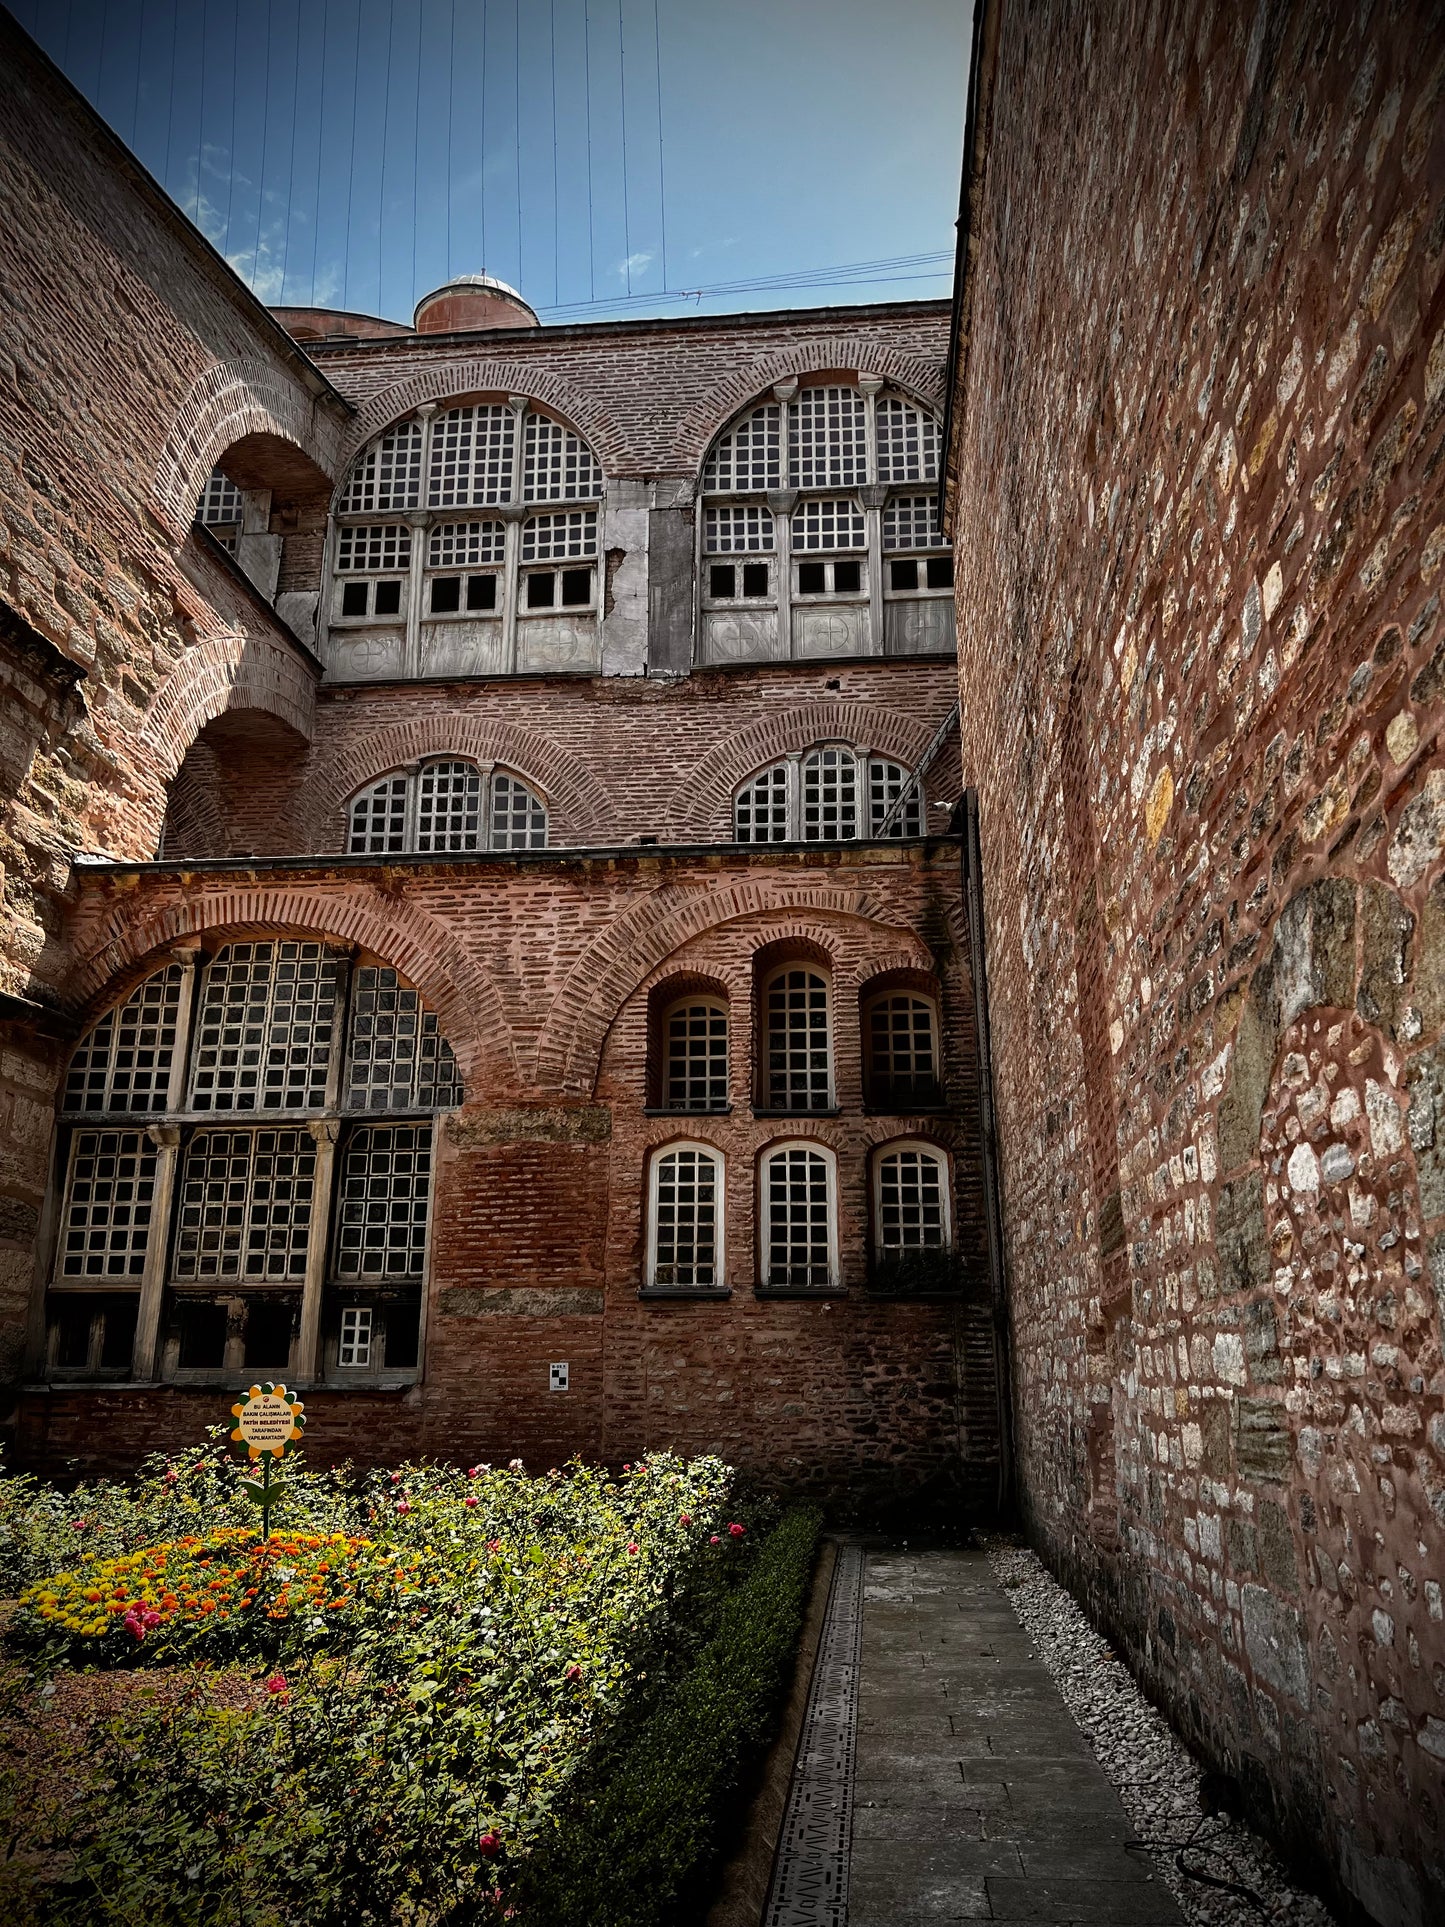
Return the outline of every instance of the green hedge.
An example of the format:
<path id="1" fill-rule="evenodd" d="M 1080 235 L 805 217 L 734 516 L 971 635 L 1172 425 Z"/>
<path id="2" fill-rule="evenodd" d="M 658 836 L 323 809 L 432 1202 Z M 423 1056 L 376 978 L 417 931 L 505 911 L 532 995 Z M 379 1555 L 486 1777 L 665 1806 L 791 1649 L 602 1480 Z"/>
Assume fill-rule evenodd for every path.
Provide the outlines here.
<path id="1" fill-rule="evenodd" d="M 664 1927 L 677 1920 L 680 1901 L 693 1898 L 721 1852 L 720 1823 L 736 1806 L 744 1774 L 771 1737 L 796 1648 L 822 1519 L 818 1509 L 804 1506 L 787 1512 L 760 1550 L 749 1576 L 724 1603 L 714 1635 L 633 1736 L 615 1745 L 588 1780 L 588 1793 L 563 1817 L 555 1843 L 539 1855 L 521 1884 L 526 1916 L 554 1927 Z M 702 1907 L 688 1905 L 688 1921 L 700 1919 Z"/>

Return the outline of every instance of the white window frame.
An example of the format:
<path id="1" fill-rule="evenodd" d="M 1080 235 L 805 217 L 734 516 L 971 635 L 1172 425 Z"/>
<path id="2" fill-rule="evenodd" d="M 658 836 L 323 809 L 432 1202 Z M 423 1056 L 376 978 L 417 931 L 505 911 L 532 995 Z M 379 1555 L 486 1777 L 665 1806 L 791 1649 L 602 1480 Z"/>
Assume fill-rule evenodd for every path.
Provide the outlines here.
<path id="1" fill-rule="evenodd" d="M 661 1294 L 684 1293 L 718 1294 L 726 1291 L 726 1157 L 720 1149 L 706 1140 L 679 1138 L 655 1147 L 648 1156 L 646 1252 L 643 1289 Z M 693 1153 L 710 1160 L 714 1170 L 714 1237 L 713 1282 L 709 1284 L 673 1284 L 656 1282 L 659 1217 L 659 1191 L 663 1159 L 680 1152 Z"/>
<path id="2" fill-rule="evenodd" d="M 879 1080 L 873 1045 L 873 1014 L 878 1008 L 898 998 L 910 998 L 923 1005 L 928 1013 L 933 1070 L 932 1081 L 936 1094 L 935 1102 L 941 1101 L 943 1082 L 940 1011 L 937 997 L 931 993 L 905 985 L 894 985 L 870 993 L 865 986 L 862 997 L 860 1042 L 864 1073 L 865 1090 L 870 1108 L 879 1108 L 874 1092 Z M 889 1114 L 898 1114 L 898 1106 L 892 1105 Z"/>
<path id="3" fill-rule="evenodd" d="M 793 958 L 775 965 L 763 977 L 758 996 L 758 1022 L 757 1109 L 765 1115 L 780 1117 L 825 1116 L 836 1110 L 836 999 L 831 969 L 808 958 Z M 827 1073 L 826 1103 L 804 1107 L 774 1106 L 772 1096 L 770 997 L 774 986 L 784 977 L 800 970 L 820 978 L 825 995 Z"/>
<path id="4" fill-rule="evenodd" d="M 734 792 L 731 805 L 733 841 L 753 844 L 788 842 L 876 841 L 872 799 L 874 769 L 900 770 L 905 787 L 912 782 L 912 771 L 892 757 L 877 754 L 834 739 L 812 744 L 751 772 Z M 809 758 L 823 750 L 842 750 L 856 758 L 854 835 L 836 840 L 808 837 L 804 813 L 804 769 Z M 785 803 L 785 829 L 782 838 L 739 837 L 738 809 L 746 793 L 766 777 L 776 790 L 776 776 L 782 772 Z M 913 834 L 920 836 L 927 834 L 927 800 L 923 780 L 912 784 L 913 805 L 900 818 L 900 826 L 916 807 L 918 828 Z M 905 840 L 907 833 L 900 828 L 897 838 L 891 833 L 884 841 Z"/>
<path id="5" fill-rule="evenodd" d="M 759 1277 L 761 1290 L 814 1295 L 836 1294 L 842 1286 L 839 1225 L 837 1156 L 831 1146 L 811 1137 L 776 1141 L 763 1148 L 758 1161 L 758 1191 L 757 1208 Z M 823 1286 L 806 1286 L 775 1282 L 772 1277 L 770 1193 L 769 1172 L 774 1161 L 797 1151 L 804 1151 L 821 1157 L 825 1166 L 827 1197 L 828 1282 Z"/>
<path id="6" fill-rule="evenodd" d="M 346 855 L 386 856 L 418 853 L 420 798 L 424 772 L 439 765 L 462 763 L 476 771 L 481 781 L 480 805 L 476 843 L 468 848 L 451 851 L 430 851 L 423 854 L 458 855 L 513 851 L 519 848 L 549 848 L 552 809 L 547 797 L 533 779 L 507 766 L 485 763 L 467 755 L 438 752 L 415 764 L 376 775 L 348 798 L 344 806 Z M 400 779 L 406 783 L 401 850 L 397 851 L 352 850 L 353 810 L 380 785 Z M 543 815 L 543 842 L 520 845 L 514 843 L 494 844 L 494 799 L 497 782 L 502 777 L 526 790 Z"/>
<path id="7" fill-rule="evenodd" d="M 953 1210 L 952 1205 L 953 1176 L 951 1156 L 945 1147 L 927 1139 L 912 1137 L 887 1141 L 874 1147 L 871 1157 L 870 1185 L 872 1208 L 872 1238 L 874 1254 L 881 1259 L 894 1252 L 933 1251 L 948 1254 L 954 1250 Z M 888 1245 L 883 1242 L 883 1166 L 886 1158 L 900 1153 L 915 1153 L 929 1157 L 940 1167 L 940 1195 L 943 1238 L 941 1244 L 904 1244 Z"/>
<path id="8" fill-rule="evenodd" d="M 679 1116 L 702 1116 L 722 1114 L 730 1108 L 732 1028 L 729 1000 L 717 992 L 700 990 L 675 996 L 663 1007 L 659 1027 L 658 1053 L 659 1065 L 658 1108 Z M 724 1028 L 723 1075 L 724 1088 L 721 1102 L 704 1106 L 677 1106 L 670 1101 L 670 1037 L 672 1022 L 682 1011 L 704 1007 L 713 1015 L 722 1015 Z M 706 1062 L 711 1063 L 710 1052 Z"/>

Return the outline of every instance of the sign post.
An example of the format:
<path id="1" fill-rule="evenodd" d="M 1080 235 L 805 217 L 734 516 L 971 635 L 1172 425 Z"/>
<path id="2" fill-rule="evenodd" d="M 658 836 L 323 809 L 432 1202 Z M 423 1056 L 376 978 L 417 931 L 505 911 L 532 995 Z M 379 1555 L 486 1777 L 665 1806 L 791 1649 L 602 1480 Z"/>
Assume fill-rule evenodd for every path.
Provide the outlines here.
<path id="1" fill-rule="evenodd" d="M 301 1399 L 282 1384 L 267 1382 L 251 1386 L 231 1409 L 235 1424 L 230 1436 L 234 1447 L 247 1453 L 254 1475 L 241 1481 L 240 1488 L 262 1511 L 263 1542 L 269 1540 L 270 1513 L 285 1489 L 281 1480 L 273 1475 L 273 1467 L 295 1450 L 303 1435 L 305 1420 Z"/>

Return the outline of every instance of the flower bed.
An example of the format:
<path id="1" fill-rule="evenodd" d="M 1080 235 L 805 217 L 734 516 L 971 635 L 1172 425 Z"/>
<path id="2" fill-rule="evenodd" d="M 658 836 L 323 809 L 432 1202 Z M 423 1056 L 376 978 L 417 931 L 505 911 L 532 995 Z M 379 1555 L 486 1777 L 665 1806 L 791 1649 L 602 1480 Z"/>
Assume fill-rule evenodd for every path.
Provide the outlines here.
<path id="1" fill-rule="evenodd" d="M 199 1522 L 185 1479 L 152 1465 L 142 1490 L 87 1493 L 96 1553 L 63 1571 L 36 1573 L 41 1547 L 72 1531 L 47 1489 L 30 1488 L 51 1523 L 16 1525 L 23 1494 L 0 1492 L 0 1524 L 30 1562 L 9 1642 L 22 1661 L 0 1747 L 39 1761 L 54 1786 L 56 1738 L 45 1682 L 66 1681 L 65 1775 L 90 1794 L 53 1805 L 22 1770 L 8 1797 L 21 1849 L 0 1879 L 0 1918 L 107 1923 L 140 1920 L 441 1921 L 508 1909 L 541 1845 L 554 1850 L 578 1774 L 637 1717 L 649 1718 L 706 1652 L 729 1606 L 751 1583 L 772 1523 L 765 1508 L 739 1518 L 732 1472 L 718 1461 L 657 1457 L 616 1477 L 579 1465 L 537 1479 L 521 1470 L 408 1465 L 357 1481 L 290 1473 L 292 1520 L 263 1548 L 250 1522 L 151 1537 L 148 1523 Z M 81 1667 L 149 1673 L 159 1688 L 101 1696 L 91 1717 L 69 1685 Z"/>

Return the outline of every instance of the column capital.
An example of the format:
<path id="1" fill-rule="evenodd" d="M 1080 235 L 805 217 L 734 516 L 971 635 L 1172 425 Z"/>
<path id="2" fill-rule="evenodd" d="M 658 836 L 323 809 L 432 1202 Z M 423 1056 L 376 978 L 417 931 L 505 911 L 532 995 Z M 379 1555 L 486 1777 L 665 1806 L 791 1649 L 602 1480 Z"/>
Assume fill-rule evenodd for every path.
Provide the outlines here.
<path id="1" fill-rule="evenodd" d="M 871 374 L 860 374 L 858 378 L 858 385 L 861 392 L 867 396 L 876 396 L 885 384 L 882 377 Z"/>
<path id="2" fill-rule="evenodd" d="M 796 395 L 799 388 L 799 380 L 795 377 L 775 384 L 773 391 L 775 398 L 780 402 L 790 402 Z"/>
<path id="3" fill-rule="evenodd" d="M 177 1149 L 181 1141 L 182 1132 L 180 1125 L 165 1123 L 155 1123 L 146 1126 L 146 1134 L 157 1149 Z"/>
<path id="4" fill-rule="evenodd" d="M 340 1128 L 340 1120 L 335 1118 L 309 1120 L 306 1127 L 319 1147 L 334 1146 L 338 1139 Z"/>

